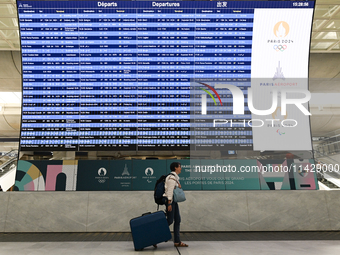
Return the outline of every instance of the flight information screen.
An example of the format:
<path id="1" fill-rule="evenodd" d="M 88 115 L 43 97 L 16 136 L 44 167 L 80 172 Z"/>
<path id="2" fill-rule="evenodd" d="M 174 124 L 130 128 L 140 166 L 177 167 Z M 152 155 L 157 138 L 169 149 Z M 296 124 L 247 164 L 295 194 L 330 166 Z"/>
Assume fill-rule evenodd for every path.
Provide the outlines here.
<path id="1" fill-rule="evenodd" d="M 233 114 L 231 93 L 226 91 L 215 94 L 209 89 L 217 82 L 232 83 L 243 91 L 246 96 L 252 74 L 253 27 L 256 22 L 255 14 L 257 10 L 273 11 L 283 9 L 303 11 L 314 7 L 314 2 L 256 1 L 192 1 L 188 2 L 144 1 L 18 1 L 22 54 L 23 101 L 20 146 L 21 150 L 181 150 L 215 146 L 227 149 L 253 149 L 253 134 L 251 125 L 215 127 L 211 118 L 202 118 L 202 94 L 207 93 L 207 115 L 219 114 L 219 118 L 237 121 L 240 117 L 243 123 L 251 119 L 251 114 L 245 104 L 245 113 L 241 117 Z M 269 41 L 274 54 L 284 54 L 283 50 L 291 45 Z M 277 26 L 277 31 L 288 34 L 285 21 Z M 223 109 L 213 109 L 223 100 Z M 304 61 L 308 64 L 308 56 Z"/>

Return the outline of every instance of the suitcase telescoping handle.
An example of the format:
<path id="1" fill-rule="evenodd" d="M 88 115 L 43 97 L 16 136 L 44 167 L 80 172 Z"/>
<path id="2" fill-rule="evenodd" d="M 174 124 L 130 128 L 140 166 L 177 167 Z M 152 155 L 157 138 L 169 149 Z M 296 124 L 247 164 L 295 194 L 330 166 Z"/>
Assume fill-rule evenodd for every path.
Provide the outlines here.
<path id="1" fill-rule="evenodd" d="M 152 213 L 150 212 L 148 212 L 141 215 L 144 216 Z"/>

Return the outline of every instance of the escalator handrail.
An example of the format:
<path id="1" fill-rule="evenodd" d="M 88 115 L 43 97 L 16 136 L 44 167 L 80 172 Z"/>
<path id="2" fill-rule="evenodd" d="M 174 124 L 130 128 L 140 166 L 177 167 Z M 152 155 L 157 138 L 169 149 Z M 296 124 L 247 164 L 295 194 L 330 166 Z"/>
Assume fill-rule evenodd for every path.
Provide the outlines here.
<path id="1" fill-rule="evenodd" d="M 0 159 L 4 158 L 5 157 L 11 153 L 15 151 L 19 151 L 16 149 L 14 149 L 10 151 L 0 157 Z"/>

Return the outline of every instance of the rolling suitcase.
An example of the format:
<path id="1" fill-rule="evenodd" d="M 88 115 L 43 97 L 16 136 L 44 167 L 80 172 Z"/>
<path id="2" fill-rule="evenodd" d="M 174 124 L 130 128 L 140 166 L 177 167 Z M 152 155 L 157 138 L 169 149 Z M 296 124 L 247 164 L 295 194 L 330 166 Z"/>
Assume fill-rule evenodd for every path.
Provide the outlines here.
<path id="1" fill-rule="evenodd" d="M 165 215 L 164 211 L 158 211 L 154 213 L 146 213 L 141 216 L 130 220 L 130 226 L 135 250 L 141 250 L 146 247 L 170 240 L 172 238 L 168 224 Z"/>

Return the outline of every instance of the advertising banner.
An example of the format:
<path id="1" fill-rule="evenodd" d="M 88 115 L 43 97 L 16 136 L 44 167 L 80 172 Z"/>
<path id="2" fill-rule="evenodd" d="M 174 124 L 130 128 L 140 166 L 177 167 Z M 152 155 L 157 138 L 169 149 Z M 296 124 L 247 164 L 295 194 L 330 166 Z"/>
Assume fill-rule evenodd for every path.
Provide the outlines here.
<path id="1" fill-rule="evenodd" d="M 73 161 L 69 160 L 59 161 L 29 161 L 19 160 L 16 174 L 15 191 L 69 191 L 73 190 L 82 191 L 103 191 L 108 190 L 117 191 L 132 190 L 136 191 L 143 190 L 153 190 L 156 182 L 160 176 L 170 173 L 170 166 L 173 161 L 181 164 L 182 170 L 179 176 L 183 190 L 312 190 L 319 189 L 316 174 L 317 170 L 313 160 L 286 159 L 280 160 L 184 160 L 171 159 L 173 160 L 91 160 Z"/>
<path id="2" fill-rule="evenodd" d="M 202 176 L 200 172 L 195 172 L 195 166 L 200 166 L 200 160 L 178 160 L 174 159 L 176 160 L 167 160 L 167 173 L 170 173 L 170 166 L 172 162 L 178 162 L 181 164 L 182 170 L 180 175 L 179 176 L 181 185 L 184 191 L 185 190 L 202 190 Z"/>
<path id="3" fill-rule="evenodd" d="M 110 162 L 109 160 L 82 160 L 78 163 L 77 186 L 77 191 L 103 191 L 108 190 L 110 178 L 109 176 Z"/>
<path id="4" fill-rule="evenodd" d="M 18 163 L 16 177 L 15 186 L 14 190 L 21 191 L 67 191 L 76 190 L 78 162 L 77 160 L 50 160 L 46 161 L 36 160 L 27 161 L 23 160 L 19 160 Z"/>
<path id="5" fill-rule="evenodd" d="M 166 162 L 166 160 L 134 160 L 132 161 L 133 167 L 133 172 L 135 177 L 136 175 L 136 178 L 132 180 L 132 189 L 135 190 L 154 190 L 155 185 L 157 180 L 163 175 L 167 173 Z"/>
<path id="6" fill-rule="evenodd" d="M 126 190 L 132 190 L 132 180 L 137 178 L 137 177 L 133 175 L 132 162 L 131 160 L 118 160 L 114 161 L 110 161 L 109 176 L 110 176 L 109 189 L 110 190 L 115 190 L 119 191 Z"/>
<path id="7" fill-rule="evenodd" d="M 225 182 L 227 190 L 260 190 L 260 185 L 257 171 L 252 172 L 251 169 L 252 166 L 256 165 L 256 160 L 224 160 L 224 165 L 232 170 L 232 171 L 225 173 Z M 234 166 L 234 171 L 233 169 Z"/>

